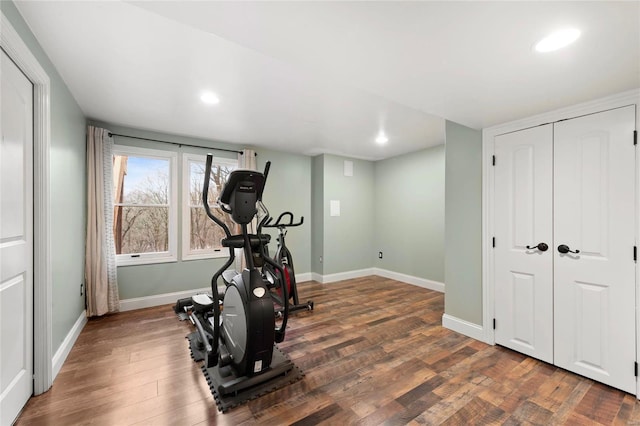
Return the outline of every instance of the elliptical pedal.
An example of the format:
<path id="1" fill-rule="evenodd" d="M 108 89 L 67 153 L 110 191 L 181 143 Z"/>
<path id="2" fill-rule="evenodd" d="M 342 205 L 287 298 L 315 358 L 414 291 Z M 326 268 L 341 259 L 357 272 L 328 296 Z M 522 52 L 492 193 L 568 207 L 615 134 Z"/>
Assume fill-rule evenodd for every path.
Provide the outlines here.
<path id="1" fill-rule="evenodd" d="M 212 309 L 213 305 L 213 301 L 209 295 L 205 294 L 196 294 L 191 298 L 193 303 L 193 310 L 199 313 L 203 313 L 207 312 Z"/>

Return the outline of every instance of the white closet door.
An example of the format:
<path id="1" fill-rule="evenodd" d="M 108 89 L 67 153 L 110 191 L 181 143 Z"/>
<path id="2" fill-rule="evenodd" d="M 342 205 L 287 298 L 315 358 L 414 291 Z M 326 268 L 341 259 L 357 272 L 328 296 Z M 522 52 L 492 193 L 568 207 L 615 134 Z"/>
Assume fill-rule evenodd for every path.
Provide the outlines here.
<path id="1" fill-rule="evenodd" d="M 495 338 L 497 343 L 520 352 L 547 362 L 553 362 L 553 276 L 552 199 L 553 195 L 552 168 L 552 125 L 546 125 L 495 137 L 496 164 L 495 169 L 495 212 L 496 246 L 494 250 L 495 258 L 495 309 L 496 325 Z"/>
<path id="2" fill-rule="evenodd" d="M 0 105 L 0 316 L 0 425 L 7 425 L 12 423 L 32 394 L 33 384 L 32 374 L 33 354 L 32 346 L 33 334 L 32 322 L 33 288 L 33 268 L 32 263 L 33 241 L 33 182 L 32 178 L 33 112 L 33 89 L 31 84 L 4 52 L 0 51 L 1 100 Z"/>
<path id="3" fill-rule="evenodd" d="M 635 359 L 635 300 L 634 223 L 635 149 L 633 143 L 635 107 L 631 106 L 556 123 L 554 129 L 554 206 L 554 248 L 555 276 L 554 309 L 555 323 L 554 356 L 556 365 L 625 391 L 635 393 L 634 363 Z M 557 249 L 561 244 L 579 253 L 562 253 Z"/>

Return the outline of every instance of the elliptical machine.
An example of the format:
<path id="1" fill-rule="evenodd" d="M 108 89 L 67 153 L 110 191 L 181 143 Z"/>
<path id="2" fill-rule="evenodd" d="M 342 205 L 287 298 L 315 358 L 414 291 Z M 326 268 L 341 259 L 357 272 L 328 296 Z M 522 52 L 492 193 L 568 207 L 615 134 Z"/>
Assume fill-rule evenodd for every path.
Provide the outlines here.
<path id="1" fill-rule="evenodd" d="M 287 288 L 282 289 L 285 296 L 282 319 L 277 327 L 274 315 L 274 303 L 267 288 L 269 284 L 254 264 L 253 255 L 258 249 L 263 253 L 262 260 L 284 276 L 284 270 L 278 263 L 264 254 L 263 248 L 268 241 L 268 235 L 248 234 L 247 226 L 257 213 L 256 203 L 260 203 L 270 165 L 268 161 L 263 173 L 247 170 L 236 170 L 231 173 L 217 201 L 219 207 L 231 216 L 232 220 L 241 226 L 242 234 L 232 236 L 228 226 L 211 211 L 208 201 L 212 156 L 207 155 L 203 196 L 205 212 L 227 235 L 221 242 L 223 246 L 229 248 L 229 259 L 213 276 L 211 282 L 212 297 L 202 294 L 191 297 L 192 309 L 190 317 L 196 328 L 195 332 L 187 336 L 194 360 L 205 360 L 202 369 L 220 411 L 224 412 L 229 408 L 300 379 L 304 375 L 274 344 L 284 341 L 289 310 Z M 235 259 L 234 248 L 243 249 L 248 267 L 240 273 L 228 277 L 221 310 L 221 297 L 218 288 L 218 280 Z"/>

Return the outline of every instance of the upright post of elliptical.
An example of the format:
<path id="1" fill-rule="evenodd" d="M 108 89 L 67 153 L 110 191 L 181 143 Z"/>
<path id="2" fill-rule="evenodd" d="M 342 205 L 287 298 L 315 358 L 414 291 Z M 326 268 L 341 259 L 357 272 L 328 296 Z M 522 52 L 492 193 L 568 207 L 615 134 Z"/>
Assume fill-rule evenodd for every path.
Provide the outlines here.
<path id="1" fill-rule="evenodd" d="M 217 364 L 218 352 L 218 344 L 220 335 L 218 326 L 220 318 L 220 298 L 217 286 L 218 280 L 223 271 L 227 269 L 235 260 L 235 255 L 233 249 L 229 246 L 229 258 L 222 268 L 215 273 L 211 280 L 211 288 L 213 299 L 213 313 L 214 320 L 213 333 L 211 345 L 211 352 L 207 352 L 207 367 L 211 367 Z M 227 238 L 231 236 L 230 230 L 227 225 L 213 214 L 210 208 L 208 199 L 209 195 L 209 190 L 213 158 L 212 154 L 208 154 L 206 159 L 204 180 L 202 198 L 205 211 L 208 217 L 223 229 Z M 197 331 L 201 334 L 202 341 L 207 341 L 207 337 L 201 324 Z"/>

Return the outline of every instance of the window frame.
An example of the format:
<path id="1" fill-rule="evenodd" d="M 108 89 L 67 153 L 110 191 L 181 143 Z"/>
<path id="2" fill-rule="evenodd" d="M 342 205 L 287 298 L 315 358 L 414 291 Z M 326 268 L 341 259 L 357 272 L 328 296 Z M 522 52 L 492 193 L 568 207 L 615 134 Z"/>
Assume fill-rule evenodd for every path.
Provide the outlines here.
<path id="1" fill-rule="evenodd" d="M 161 252 L 116 254 L 116 262 L 117 266 L 127 266 L 177 262 L 178 258 L 177 253 L 177 243 L 178 235 L 177 231 L 178 193 L 178 188 L 177 181 L 178 177 L 177 164 L 178 156 L 177 152 L 114 144 L 113 149 L 113 156 L 118 155 L 125 155 L 129 156 L 165 160 L 169 160 L 168 229 L 168 250 Z M 114 201 L 114 208 L 117 206 Z"/>
<path id="2" fill-rule="evenodd" d="M 182 249 L 181 261 L 185 261 L 220 258 L 229 258 L 229 253 L 228 248 L 196 249 L 198 250 L 191 249 L 191 212 L 190 197 L 191 171 L 190 162 L 201 162 L 206 163 L 206 155 L 201 154 L 183 153 L 182 158 Z M 218 164 L 230 166 L 234 166 L 235 170 L 239 168 L 238 160 L 220 157 L 213 157 L 213 165 Z M 214 200 L 208 200 L 212 210 L 219 209 Z"/>

